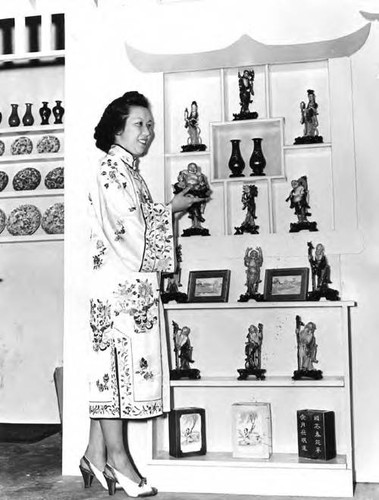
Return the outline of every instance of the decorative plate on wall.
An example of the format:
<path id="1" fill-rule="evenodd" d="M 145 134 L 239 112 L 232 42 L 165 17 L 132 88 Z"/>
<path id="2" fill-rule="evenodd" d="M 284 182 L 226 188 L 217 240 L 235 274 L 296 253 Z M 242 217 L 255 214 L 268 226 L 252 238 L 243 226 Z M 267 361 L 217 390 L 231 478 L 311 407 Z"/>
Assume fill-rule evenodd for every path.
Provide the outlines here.
<path id="1" fill-rule="evenodd" d="M 4 142 L 0 140 L 0 156 L 2 156 L 3 155 L 5 150 L 5 146 Z"/>
<path id="2" fill-rule="evenodd" d="M 37 149 L 38 153 L 54 153 L 59 151 L 60 147 L 60 143 L 59 139 L 55 136 L 49 135 L 45 136 L 43 136 L 39 141 L 37 145 Z"/>
<path id="3" fill-rule="evenodd" d="M 24 169 L 17 172 L 12 181 L 14 190 L 19 191 L 28 190 L 32 190 L 36 189 L 39 185 L 41 181 L 41 175 L 39 171 L 35 168 L 28 167 Z"/>
<path id="4" fill-rule="evenodd" d="M 6 225 L 6 214 L 0 208 L 0 232 L 1 234 Z"/>
<path id="5" fill-rule="evenodd" d="M 64 204 L 61 202 L 54 204 L 47 209 L 44 214 L 42 218 L 42 227 L 46 233 L 51 234 L 64 234 Z"/>
<path id="6" fill-rule="evenodd" d="M 9 233 L 15 236 L 22 235 L 30 235 L 34 234 L 39 227 L 41 222 L 41 214 L 37 207 L 33 205 L 24 204 L 26 205 L 21 205 L 13 210 L 10 214 L 7 223 L 7 229 Z"/>
<path id="7" fill-rule="evenodd" d="M 11 148 L 11 154 L 14 155 L 18 155 L 29 154 L 31 153 L 33 149 L 33 145 L 31 140 L 27 137 L 23 136 L 18 138 L 12 143 Z"/>
<path id="8" fill-rule="evenodd" d="M 9 180 L 9 178 L 6 172 L 2 171 L 0 171 L 0 192 L 4 190 L 8 184 Z"/>
<path id="9" fill-rule="evenodd" d="M 55 168 L 46 174 L 45 181 L 44 180 L 45 186 L 49 189 L 63 189 L 64 187 L 64 168 L 62 167 L 58 167 L 56 168 Z"/>

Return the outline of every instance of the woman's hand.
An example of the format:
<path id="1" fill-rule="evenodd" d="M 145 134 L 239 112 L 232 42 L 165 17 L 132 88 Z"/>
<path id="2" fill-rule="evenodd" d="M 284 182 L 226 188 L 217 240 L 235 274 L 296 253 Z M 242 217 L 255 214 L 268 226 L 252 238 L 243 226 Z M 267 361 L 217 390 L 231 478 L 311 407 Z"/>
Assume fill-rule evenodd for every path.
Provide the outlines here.
<path id="1" fill-rule="evenodd" d="M 186 211 L 191 207 L 194 203 L 205 202 L 209 200 L 209 198 L 203 198 L 197 197 L 191 194 L 188 194 L 192 186 L 189 186 L 174 196 L 170 203 L 172 207 L 172 212 L 174 213 Z"/>

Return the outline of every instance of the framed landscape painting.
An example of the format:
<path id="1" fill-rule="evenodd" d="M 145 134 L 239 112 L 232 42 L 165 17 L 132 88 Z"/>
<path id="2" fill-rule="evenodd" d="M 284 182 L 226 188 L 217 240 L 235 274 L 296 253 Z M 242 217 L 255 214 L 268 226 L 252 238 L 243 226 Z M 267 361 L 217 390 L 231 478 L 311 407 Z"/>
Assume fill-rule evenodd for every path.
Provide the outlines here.
<path id="1" fill-rule="evenodd" d="M 264 300 L 269 301 L 303 301 L 307 299 L 309 276 L 309 268 L 288 268 L 286 269 L 267 269 L 265 275 Z"/>

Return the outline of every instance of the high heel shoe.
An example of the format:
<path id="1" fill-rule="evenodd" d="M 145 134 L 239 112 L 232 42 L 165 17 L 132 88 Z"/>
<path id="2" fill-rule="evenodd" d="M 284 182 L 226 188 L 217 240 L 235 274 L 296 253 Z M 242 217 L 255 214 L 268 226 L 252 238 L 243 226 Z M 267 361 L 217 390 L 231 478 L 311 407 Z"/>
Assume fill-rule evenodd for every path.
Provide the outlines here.
<path id="1" fill-rule="evenodd" d="M 114 495 L 116 491 L 116 486 L 120 486 L 125 492 L 127 496 L 134 497 L 145 497 L 157 495 L 158 491 L 155 487 L 153 487 L 147 484 L 146 478 L 141 477 L 140 483 L 136 483 L 118 471 L 108 464 L 106 464 L 104 471 L 104 477 L 106 481 L 108 488 L 109 495 Z"/>
<path id="2" fill-rule="evenodd" d="M 93 465 L 88 459 L 85 454 L 80 461 L 85 463 L 85 468 L 80 462 L 79 468 L 83 477 L 84 485 L 85 489 L 91 487 L 94 476 L 99 481 L 101 485 L 104 489 L 108 489 L 107 483 L 102 472 Z"/>

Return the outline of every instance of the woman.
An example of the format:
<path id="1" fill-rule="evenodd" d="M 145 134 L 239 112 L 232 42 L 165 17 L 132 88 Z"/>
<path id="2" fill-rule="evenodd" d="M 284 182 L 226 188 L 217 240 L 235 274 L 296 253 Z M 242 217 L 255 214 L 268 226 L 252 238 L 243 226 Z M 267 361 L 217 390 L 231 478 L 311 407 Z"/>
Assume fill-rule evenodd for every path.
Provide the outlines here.
<path id="1" fill-rule="evenodd" d="M 172 213 L 187 210 L 192 204 L 204 200 L 188 194 L 186 189 L 175 196 L 167 207 L 153 202 L 146 184 L 139 172 L 137 160 L 147 152 L 154 135 L 154 122 L 147 99 L 137 92 L 128 92 L 109 104 L 95 130 L 96 146 L 106 153 L 97 172 L 97 184 L 90 196 L 92 266 L 90 308 L 91 341 L 90 356 L 90 414 L 91 420 L 88 446 L 80 462 L 85 487 L 90 486 L 94 476 L 114 495 L 116 486 L 123 488 L 129 497 L 156 495 L 157 491 L 138 473 L 123 437 L 123 419 L 143 419 L 156 416 L 168 410 L 168 373 L 167 354 L 164 350 L 164 332 L 160 329 L 158 271 L 174 272 L 172 221 Z"/>

